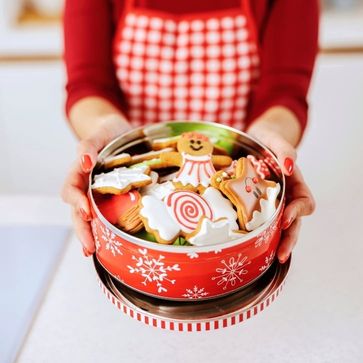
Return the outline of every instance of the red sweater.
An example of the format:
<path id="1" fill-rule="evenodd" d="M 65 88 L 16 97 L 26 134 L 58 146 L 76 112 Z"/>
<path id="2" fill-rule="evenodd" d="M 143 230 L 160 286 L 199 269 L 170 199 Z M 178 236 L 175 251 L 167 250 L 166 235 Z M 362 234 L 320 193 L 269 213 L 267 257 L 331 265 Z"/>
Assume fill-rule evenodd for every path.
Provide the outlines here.
<path id="1" fill-rule="evenodd" d="M 306 125 L 308 108 L 306 97 L 318 48 L 317 41 L 319 11 L 318 0 L 250 0 L 251 8 L 258 33 L 261 68 L 259 82 L 252 94 L 248 108 L 247 123 L 274 105 L 280 105 L 289 108 L 298 118 L 304 131 Z M 65 59 L 68 77 L 66 110 L 67 114 L 74 103 L 87 96 L 99 96 L 108 100 L 122 111 L 124 103 L 115 73 L 112 58 L 112 43 L 117 22 L 122 12 L 126 0 L 66 0 L 64 17 Z M 139 0 L 140 6 L 177 13 L 189 13 L 195 11 L 206 11 L 239 6 L 240 0 Z"/>

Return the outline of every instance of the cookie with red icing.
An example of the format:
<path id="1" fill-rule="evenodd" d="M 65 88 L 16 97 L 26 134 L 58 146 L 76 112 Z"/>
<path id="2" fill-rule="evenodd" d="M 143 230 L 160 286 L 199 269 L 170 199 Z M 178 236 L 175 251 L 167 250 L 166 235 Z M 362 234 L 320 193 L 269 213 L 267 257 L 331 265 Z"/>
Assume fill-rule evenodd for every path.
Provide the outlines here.
<path id="1" fill-rule="evenodd" d="M 228 156 L 222 155 L 213 155 L 214 146 L 207 136 L 203 134 L 195 132 L 188 132 L 181 135 L 177 142 L 177 152 L 164 153 L 159 157 L 170 165 L 172 164 L 180 167 L 173 181 L 177 189 L 185 189 L 198 190 L 198 188 L 207 188 L 210 184 L 211 177 L 216 173 L 215 167 L 219 168 L 229 166 L 233 160 Z"/>
<path id="2" fill-rule="evenodd" d="M 237 214 L 229 200 L 224 197 L 217 189 L 210 187 L 205 190 L 203 195 L 187 190 L 175 190 L 170 192 L 162 199 L 156 195 L 150 194 L 144 195 L 140 201 L 140 215 L 148 232 L 154 234 L 159 243 L 170 244 L 179 236 L 186 237 L 196 231 L 199 227 L 202 219 L 205 218 L 213 222 L 221 219 L 225 220 L 223 228 L 227 228 L 229 234 L 239 229 L 237 222 Z"/>
<path id="3" fill-rule="evenodd" d="M 213 182 L 218 185 L 220 189 L 229 199 L 233 203 L 237 209 L 239 225 L 243 229 L 250 231 L 256 229 L 271 217 L 274 213 L 276 209 L 277 198 L 280 191 L 280 185 L 272 181 L 262 179 L 254 167 L 249 159 L 243 157 L 238 160 L 235 171 L 235 178 L 230 178 L 226 173 L 219 176 Z"/>

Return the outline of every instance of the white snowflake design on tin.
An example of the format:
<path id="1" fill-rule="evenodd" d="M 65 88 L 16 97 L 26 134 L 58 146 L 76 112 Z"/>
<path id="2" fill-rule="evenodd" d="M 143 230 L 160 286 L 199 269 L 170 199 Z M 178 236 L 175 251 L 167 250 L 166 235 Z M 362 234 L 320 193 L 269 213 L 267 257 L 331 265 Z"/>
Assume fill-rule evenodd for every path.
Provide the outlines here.
<path id="1" fill-rule="evenodd" d="M 114 257 L 116 254 L 123 255 L 123 254 L 119 248 L 119 247 L 123 246 L 121 242 L 117 241 L 116 236 L 115 234 L 106 227 L 104 227 L 100 225 L 101 234 L 101 238 L 106 244 L 106 250 L 110 250 Z"/>
<path id="2" fill-rule="evenodd" d="M 132 256 L 132 259 L 136 261 L 136 265 L 133 267 L 128 265 L 129 272 L 139 274 L 146 279 L 140 283 L 146 286 L 149 283 L 156 283 L 158 293 L 167 292 L 167 288 L 162 283 L 167 282 L 174 285 L 177 280 L 168 278 L 168 271 L 179 271 L 181 270 L 178 264 L 167 266 L 161 261 L 165 258 L 163 255 L 159 255 L 158 259 L 153 258 L 148 255 L 148 249 L 139 249 L 141 256 L 138 257 Z"/>
<path id="3" fill-rule="evenodd" d="M 195 285 L 192 289 L 186 289 L 186 293 L 181 296 L 188 298 L 189 299 L 200 299 L 210 294 L 204 290 L 206 289 L 204 288 L 199 288 Z"/>
<path id="4" fill-rule="evenodd" d="M 244 268 L 252 262 L 250 261 L 246 262 L 248 257 L 246 256 L 242 257 L 242 254 L 238 254 L 237 258 L 233 257 L 229 258 L 228 263 L 224 259 L 220 261 L 224 267 L 215 269 L 218 274 L 219 272 L 219 276 L 212 277 L 212 280 L 217 280 L 217 285 L 224 285 L 223 290 L 227 289 L 228 285 L 235 286 L 237 282 L 239 283 L 243 282 L 242 276 L 247 274 L 248 270 Z"/>
<path id="5" fill-rule="evenodd" d="M 265 264 L 260 267 L 259 270 L 260 271 L 262 272 L 266 270 L 272 263 L 274 259 L 275 255 L 275 251 L 271 251 L 270 255 L 265 257 Z"/>
<path id="6" fill-rule="evenodd" d="M 93 236 L 95 240 L 95 243 L 96 251 L 99 251 L 101 247 L 101 245 L 98 236 L 97 227 L 97 223 L 95 219 L 93 219 L 91 223 L 91 225 Z"/>
<path id="7" fill-rule="evenodd" d="M 261 247 L 263 244 L 267 244 L 269 241 L 272 235 L 277 229 L 278 220 L 277 220 L 273 222 L 270 227 L 265 230 L 260 234 L 255 242 L 255 248 Z"/>
<path id="8" fill-rule="evenodd" d="M 199 258 L 199 254 L 195 252 L 189 252 L 191 253 L 187 253 L 187 255 L 190 259 Z"/>

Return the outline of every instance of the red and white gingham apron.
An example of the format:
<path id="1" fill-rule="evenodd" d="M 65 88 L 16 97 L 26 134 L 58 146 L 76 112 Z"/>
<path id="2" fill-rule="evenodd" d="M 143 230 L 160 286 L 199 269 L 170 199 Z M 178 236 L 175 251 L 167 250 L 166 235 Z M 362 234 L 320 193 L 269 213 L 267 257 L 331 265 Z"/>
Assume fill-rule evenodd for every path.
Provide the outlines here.
<path id="1" fill-rule="evenodd" d="M 254 23 L 250 13 L 248 0 L 241 0 L 241 6 L 237 8 L 199 13 L 177 15 L 135 6 L 134 0 L 126 0 L 125 11 L 119 22 L 114 45 L 114 60 L 119 83 L 128 103 L 128 118 L 134 126 L 170 120 L 201 120 L 218 122 L 232 126 L 240 130 L 244 129 L 244 121 L 250 92 L 258 73 L 258 53 Z"/>

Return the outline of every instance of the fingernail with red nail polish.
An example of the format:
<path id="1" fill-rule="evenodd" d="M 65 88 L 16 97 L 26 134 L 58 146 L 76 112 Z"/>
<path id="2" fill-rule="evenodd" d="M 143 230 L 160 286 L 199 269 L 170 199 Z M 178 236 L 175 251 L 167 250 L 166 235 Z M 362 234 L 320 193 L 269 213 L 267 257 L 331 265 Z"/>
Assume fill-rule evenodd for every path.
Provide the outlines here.
<path id="1" fill-rule="evenodd" d="M 84 154 L 82 157 L 81 161 L 82 163 L 82 167 L 84 172 L 88 172 L 91 171 L 92 167 L 92 162 L 91 158 L 89 154 Z"/>
<path id="2" fill-rule="evenodd" d="M 86 257 L 90 256 L 89 255 L 88 252 L 84 246 L 82 250 L 83 251 L 83 255 Z"/>
<path id="3" fill-rule="evenodd" d="M 81 216 L 84 221 L 89 221 L 90 219 L 89 215 L 87 214 L 83 208 L 80 208 L 80 212 Z"/>
<path id="4" fill-rule="evenodd" d="M 294 168 L 294 161 L 290 158 L 286 158 L 284 164 L 285 167 L 289 175 L 292 175 Z"/>

